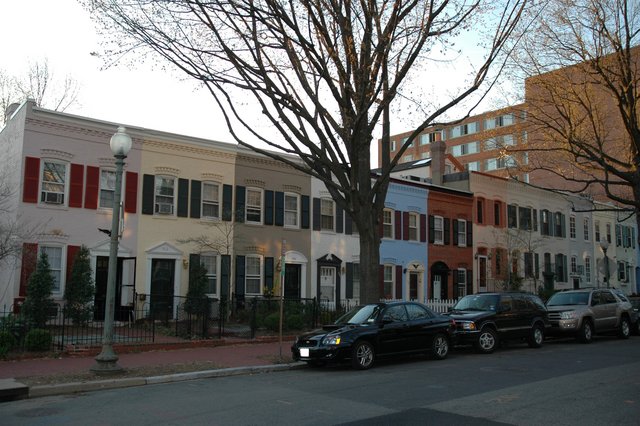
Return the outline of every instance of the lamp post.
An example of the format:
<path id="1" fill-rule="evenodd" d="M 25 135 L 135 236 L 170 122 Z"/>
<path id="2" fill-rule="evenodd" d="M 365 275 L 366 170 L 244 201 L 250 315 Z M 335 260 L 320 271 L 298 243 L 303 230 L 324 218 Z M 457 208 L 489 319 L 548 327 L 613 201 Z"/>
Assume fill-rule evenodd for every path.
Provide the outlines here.
<path id="1" fill-rule="evenodd" d="M 608 241 L 605 239 L 600 241 L 600 245 L 604 255 L 604 278 L 606 283 L 606 287 L 609 288 L 610 272 L 609 263 L 609 259 L 607 255 L 607 252 L 609 245 Z"/>
<path id="2" fill-rule="evenodd" d="M 115 305 L 115 292 L 117 269 L 117 260 L 119 236 L 120 203 L 121 199 L 121 188 L 124 160 L 127 156 L 132 146 L 132 139 L 126 132 L 124 127 L 120 126 L 110 140 L 110 148 L 115 158 L 116 174 L 112 212 L 112 222 L 110 236 L 110 247 L 104 323 L 101 353 L 95 357 L 96 363 L 91 369 L 94 373 L 103 375 L 116 373 L 123 370 L 117 363 L 118 357 L 113 349 L 113 324 Z"/>

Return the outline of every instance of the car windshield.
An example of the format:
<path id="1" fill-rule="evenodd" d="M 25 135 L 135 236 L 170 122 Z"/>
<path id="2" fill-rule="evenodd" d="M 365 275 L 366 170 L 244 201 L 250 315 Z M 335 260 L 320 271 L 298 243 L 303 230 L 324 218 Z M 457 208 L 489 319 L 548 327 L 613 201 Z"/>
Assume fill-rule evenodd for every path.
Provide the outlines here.
<path id="1" fill-rule="evenodd" d="M 469 295 L 462 298 L 451 310 L 468 311 L 495 311 L 498 304 L 499 296 L 497 295 Z"/>
<path id="2" fill-rule="evenodd" d="M 589 292 L 561 292 L 553 295 L 547 302 L 547 306 L 577 305 L 587 305 L 589 298 Z"/>
<path id="3" fill-rule="evenodd" d="M 335 321 L 335 325 L 356 324 L 371 323 L 375 322 L 381 310 L 382 306 L 373 304 L 369 305 L 359 306 L 354 308 Z"/>

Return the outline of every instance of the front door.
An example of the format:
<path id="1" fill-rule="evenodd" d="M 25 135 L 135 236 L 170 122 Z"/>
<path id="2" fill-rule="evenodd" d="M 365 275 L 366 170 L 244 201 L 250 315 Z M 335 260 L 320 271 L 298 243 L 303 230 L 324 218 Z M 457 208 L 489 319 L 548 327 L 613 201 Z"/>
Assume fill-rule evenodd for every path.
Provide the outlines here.
<path id="1" fill-rule="evenodd" d="M 322 266 L 320 269 L 320 299 L 323 301 L 335 302 L 336 273 L 336 268 L 329 266 Z"/>
<path id="2" fill-rule="evenodd" d="M 441 291 L 442 279 L 441 275 L 434 275 L 433 278 L 433 299 L 438 300 L 442 299 L 441 298 Z"/>
<path id="3" fill-rule="evenodd" d="M 150 306 L 152 318 L 167 321 L 173 317 L 174 276 L 175 268 L 175 260 L 171 259 L 152 259 L 152 265 L 151 288 L 151 295 Z"/>
<path id="4" fill-rule="evenodd" d="M 135 284 L 133 275 L 129 273 L 130 269 L 128 266 L 132 263 L 135 265 L 135 258 L 118 258 L 117 262 L 115 288 L 114 315 L 114 320 L 128 320 L 132 307 L 129 303 L 129 299 L 124 297 L 129 291 L 130 282 L 132 291 Z M 95 284 L 94 309 L 94 320 L 104 320 L 108 278 L 109 260 L 109 256 L 97 256 L 96 261 Z M 127 285 L 127 293 L 123 294 L 123 285 Z M 136 272 L 134 267 L 133 273 Z"/>
<path id="5" fill-rule="evenodd" d="M 418 273 L 414 272 L 410 272 L 409 277 L 409 300 L 418 300 Z"/>
<path id="6" fill-rule="evenodd" d="M 284 297 L 286 299 L 299 299 L 301 295 L 301 265 L 297 264 L 285 264 L 285 274 Z"/>

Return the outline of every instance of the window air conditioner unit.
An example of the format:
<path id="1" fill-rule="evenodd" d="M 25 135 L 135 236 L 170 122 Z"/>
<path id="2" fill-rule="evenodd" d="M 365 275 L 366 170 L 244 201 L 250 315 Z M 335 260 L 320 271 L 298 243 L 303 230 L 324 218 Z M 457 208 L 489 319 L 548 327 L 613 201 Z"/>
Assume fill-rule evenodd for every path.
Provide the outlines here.
<path id="1" fill-rule="evenodd" d="M 159 214 L 173 214 L 173 204 L 165 203 L 156 203 L 155 206 L 155 212 Z"/>
<path id="2" fill-rule="evenodd" d="M 64 199 L 64 195 L 63 193 L 51 192 L 44 191 L 43 194 L 42 198 L 43 202 L 50 204 L 62 204 Z"/>

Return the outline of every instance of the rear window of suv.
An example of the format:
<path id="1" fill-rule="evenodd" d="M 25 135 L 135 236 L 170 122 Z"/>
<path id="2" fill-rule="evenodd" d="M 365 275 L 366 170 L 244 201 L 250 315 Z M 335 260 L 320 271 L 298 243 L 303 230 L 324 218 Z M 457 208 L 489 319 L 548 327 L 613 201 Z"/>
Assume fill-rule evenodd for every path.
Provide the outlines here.
<path id="1" fill-rule="evenodd" d="M 589 292 L 578 292 L 564 293 L 560 292 L 553 295 L 547 302 L 547 306 L 577 305 L 587 305 L 589 300 Z"/>

